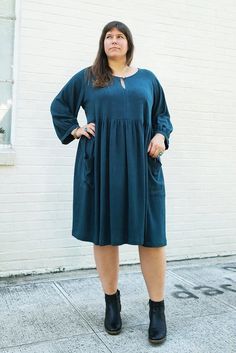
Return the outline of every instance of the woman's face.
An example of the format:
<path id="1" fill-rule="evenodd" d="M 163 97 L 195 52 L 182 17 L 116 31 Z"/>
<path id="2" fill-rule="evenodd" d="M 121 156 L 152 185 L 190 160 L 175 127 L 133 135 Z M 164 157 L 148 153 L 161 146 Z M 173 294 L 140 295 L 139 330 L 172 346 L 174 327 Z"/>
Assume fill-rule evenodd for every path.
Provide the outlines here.
<path id="1" fill-rule="evenodd" d="M 126 54 L 128 50 L 128 42 L 126 36 L 116 28 L 112 29 L 106 33 L 104 40 L 104 50 L 108 58 L 114 59 L 119 58 L 126 56 Z"/>

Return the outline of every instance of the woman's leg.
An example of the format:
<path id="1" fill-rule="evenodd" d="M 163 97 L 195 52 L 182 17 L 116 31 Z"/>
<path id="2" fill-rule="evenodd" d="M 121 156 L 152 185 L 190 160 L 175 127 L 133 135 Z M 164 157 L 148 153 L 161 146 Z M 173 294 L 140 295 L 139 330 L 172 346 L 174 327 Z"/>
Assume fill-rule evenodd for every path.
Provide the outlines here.
<path id="1" fill-rule="evenodd" d="M 97 270 L 101 281 L 104 292 L 105 293 L 110 295 L 116 293 L 118 285 L 119 265 L 119 250 L 118 246 L 106 245 L 108 246 L 100 246 L 94 244 L 94 257 L 96 265 Z"/>
<path id="2" fill-rule="evenodd" d="M 106 330 L 109 334 L 119 334 L 121 330 L 122 326 L 122 322 L 120 313 L 121 309 L 120 296 L 120 292 L 118 288 L 119 258 L 119 250 L 118 246 L 106 245 L 108 246 L 100 246 L 94 244 L 94 255 L 96 266 L 103 288 L 106 306 L 105 313 L 104 325 Z"/>
<path id="3" fill-rule="evenodd" d="M 140 263 L 143 276 L 146 284 L 150 299 L 154 301 L 160 301 L 164 299 L 165 285 L 166 258 L 165 253 L 165 247 L 146 247 L 139 245 L 139 251 Z"/>
<path id="4" fill-rule="evenodd" d="M 141 267 L 148 291 L 150 299 L 149 300 L 149 315 L 150 321 L 148 331 L 148 337 L 150 342 L 159 344 L 163 342 L 166 338 L 167 328 L 166 326 L 164 297 L 165 275 L 166 268 L 165 247 L 149 247 L 139 246 L 139 250 Z"/>

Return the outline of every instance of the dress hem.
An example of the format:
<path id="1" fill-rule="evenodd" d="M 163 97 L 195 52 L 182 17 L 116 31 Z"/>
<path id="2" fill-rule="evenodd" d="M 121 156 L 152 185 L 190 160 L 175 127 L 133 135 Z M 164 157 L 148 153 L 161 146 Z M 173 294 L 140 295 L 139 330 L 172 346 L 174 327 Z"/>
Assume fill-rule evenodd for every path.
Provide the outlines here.
<path id="1" fill-rule="evenodd" d="M 73 234 L 72 235 L 72 236 L 79 240 L 93 243 L 94 245 L 105 246 L 109 245 L 114 246 L 118 246 L 127 244 L 128 245 L 141 245 L 145 247 L 162 247 L 167 245 L 167 242 L 159 244 L 153 245 L 155 244 L 147 243 L 140 243 L 132 242 L 126 243 L 128 242 L 116 243 L 97 243 L 91 240 L 81 239 L 77 236 Z"/>

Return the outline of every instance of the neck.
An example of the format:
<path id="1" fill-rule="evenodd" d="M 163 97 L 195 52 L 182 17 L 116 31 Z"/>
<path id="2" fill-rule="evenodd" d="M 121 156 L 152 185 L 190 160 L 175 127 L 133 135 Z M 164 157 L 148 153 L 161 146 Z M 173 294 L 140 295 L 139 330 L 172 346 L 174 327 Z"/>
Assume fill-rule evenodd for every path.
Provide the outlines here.
<path id="1" fill-rule="evenodd" d="M 114 73 L 118 72 L 116 73 L 122 72 L 126 67 L 127 69 L 127 65 L 125 60 L 119 61 L 112 60 L 108 60 L 108 64 L 111 69 L 112 69 L 113 73 Z"/>

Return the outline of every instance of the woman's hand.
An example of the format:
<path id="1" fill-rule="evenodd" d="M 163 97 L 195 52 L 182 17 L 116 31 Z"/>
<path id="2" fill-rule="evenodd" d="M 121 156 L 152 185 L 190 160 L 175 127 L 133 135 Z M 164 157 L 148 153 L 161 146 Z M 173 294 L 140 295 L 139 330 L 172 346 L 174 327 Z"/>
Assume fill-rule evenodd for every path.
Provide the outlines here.
<path id="1" fill-rule="evenodd" d="M 71 133 L 76 139 L 78 139 L 83 135 L 87 137 L 89 139 L 91 139 L 90 133 L 91 134 L 94 136 L 95 136 L 95 123 L 90 123 L 88 124 L 87 124 L 82 127 L 74 129 Z M 87 131 L 84 130 L 85 127 L 87 127 Z"/>
<path id="2" fill-rule="evenodd" d="M 158 157 L 159 153 L 162 152 L 162 154 L 165 150 L 165 142 L 164 144 L 165 138 L 163 134 L 157 133 L 151 140 L 148 147 L 148 151 L 147 151 L 152 158 L 154 158 Z"/>

